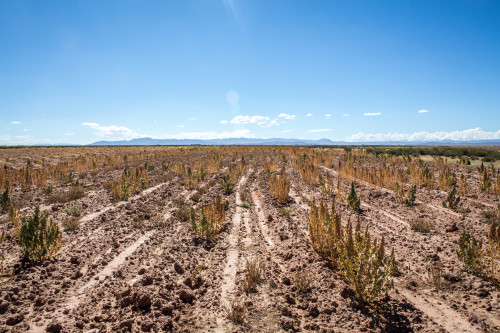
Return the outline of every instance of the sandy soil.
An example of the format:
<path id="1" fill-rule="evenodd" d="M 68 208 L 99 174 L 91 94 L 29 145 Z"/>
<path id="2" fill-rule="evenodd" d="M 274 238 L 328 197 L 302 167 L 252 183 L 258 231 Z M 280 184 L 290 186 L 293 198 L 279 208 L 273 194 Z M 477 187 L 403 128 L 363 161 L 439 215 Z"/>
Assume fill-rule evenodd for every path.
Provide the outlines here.
<path id="1" fill-rule="evenodd" d="M 481 213 L 494 210 L 499 196 L 478 193 L 475 189 L 479 176 L 471 169 L 461 169 L 471 182 L 471 193 L 462 199 L 460 210 L 454 211 L 442 207 L 441 202 L 447 194 L 436 189 L 418 188 L 416 205 L 412 207 L 397 203 L 391 190 L 377 187 L 358 181 L 356 188 L 362 203 L 361 222 L 376 237 L 384 236 L 388 250 L 394 248 L 401 275 L 394 278 L 395 286 L 383 300 L 383 313 L 378 313 L 355 298 L 344 277 L 312 249 L 308 233 L 309 202 L 312 198 L 329 200 L 318 187 L 307 184 L 294 167 L 291 155 L 285 163 L 272 148 L 236 148 L 224 154 L 222 168 L 195 182 L 204 192 L 199 200 L 194 199 L 195 190 L 185 188 L 185 176 L 161 167 L 170 152 L 165 152 L 159 160 L 147 159 L 152 166 L 149 187 L 136 193 L 126 201 L 114 202 L 104 183 L 121 175 L 122 168 L 108 168 L 82 178 L 86 196 L 75 201 L 85 207 L 78 230 L 64 232 L 62 248 L 53 259 L 36 266 L 21 265 L 19 248 L 11 234 L 12 224 L 5 213 L 1 218 L 0 231 L 6 231 L 6 238 L 0 249 L 5 258 L 4 266 L 6 273 L 0 286 L 0 332 L 310 332 L 498 332 L 500 328 L 500 294 L 497 286 L 465 271 L 455 254 L 461 230 L 470 230 L 486 242 L 489 225 Z M 189 221 L 182 221 L 177 214 L 179 197 L 189 206 L 200 207 L 221 194 L 220 180 L 223 174 L 243 157 L 248 165 L 237 181 L 233 194 L 223 196 L 230 203 L 223 230 L 211 244 L 198 239 L 191 229 Z M 37 205 L 42 205 L 59 224 L 66 218 L 66 209 L 75 203 L 50 203 L 40 188 L 32 187 L 28 192 L 15 187 L 12 196 L 28 214 Z M 287 205 L 279 205 L 270 193 L 264 162 L 269 159 L 284 167 L 291 182 L 290 199 Z M 248 260 L 261 260 L 265 265 L 263 278 L 255 291 L 247 294 L 243 287 Z M 173 154 L 170 161 L 193 165 L 197 161 L 210 157 L 214 150 L 201 150 Z M 441 262 L 443 269 L 443 283 L 438 287 L 430 282 L 427 269 L 432 262 Z M 234 302 L 245 307 L 244 323 L 235 324 L 225 315 Z M 434 227 L 432 233 L 424 234 L 411 230 L 409 222 L 417 218 L 432 222 Z M 318 173 L 332 176 L 336 185 L 338 176 L 334 160 L 317 169 Z M 340 199 L 338 205 L 344 220 L 356 218 L 356 214 Z M 298 277 L 309 278 L 310 289 L 300 293 L 296 287 Z M 77 152 L 57 150 L 58 154 L 69 160 Z M 10 151 L 2 159 L 13 162 L 17 155 Z M 65 191 L 69 184 L 56 184 L 54 191 Z M 55 160 L 54 150 L 46 150 L 47 160 Z M 142 165 L 145 161 L 138 157 L 135 163 Z M 350 185 L 341 181 L 344 191 Z M 241 204 L 248 201 L 248 209 Z"/>

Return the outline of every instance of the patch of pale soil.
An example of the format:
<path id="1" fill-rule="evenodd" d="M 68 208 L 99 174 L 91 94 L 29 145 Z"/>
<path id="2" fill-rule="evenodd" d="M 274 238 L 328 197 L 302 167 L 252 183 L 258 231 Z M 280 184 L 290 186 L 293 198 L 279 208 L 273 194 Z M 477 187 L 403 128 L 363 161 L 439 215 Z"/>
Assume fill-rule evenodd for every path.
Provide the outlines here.
<path id="1" fill-rule="evenodd" d="M 238 246 L 239 240 L 239 232 L 242 214 L 244 208 L 240 207 L 242 202 L 240 196 L 239 190 L 246 180 L 246 176 L 242 176 L 236 188 L 236 211 L 233 217 L 232 222 L 231 231 L 229 235 L 229 245 L 226 262 L 223 273 L 223 281 L 221 289 L 220 302 L 222 307 L 229 305 L 229 300 L 234 291 L 236 284 L 236 277 L 239 252 Z M 227 332 L 228 328 L 228 324 L 221 314 L 216 318 L 217 326 L 214 332 Z"/>
<path id="2" fill-rule="evenodd" d="M 150 239 L 156 230 L 151 230 L 136 241 L 120 253 L 98 273 L 84 285 L 78 288 L 65 304 L 60 307 L 57 316 L 61 316 L 61 310 L 71 310 L 77 307 L 86 295 L 86 291 L 99 282 L 110 276 L 124 263 L 126 259 L 138 249 L 145 242 Z M 30 324 L 30 332 L 44 332 L 48 324 L 47 322 L 42 326 L 35 326 L 34 324 Z"/>
<path id="3" fill-rule="evenodd" d="M 403 289 L 399 292 L 418 309 L 424 313 L 436 323 L 442 327 L 450 333 L 457 332 L 479 333 L 481 331 L 472 326 L 467 319 L 462 316 L 462 315 L 445 304 L 442 303 L 431 297 L 424 297 Z"/>
<path id="4" fill-rule="evenodd" d="M 254 191 L 253 193 L 252 191 L 252 199 L 255 205 L 255 209 L 258 217 L 259 223 L 263 236 L 267 243 L 269 247 L 274 247 L 274 243 L 270 236 L 269 235 L 268 229 L 266 223 L 266 217 L 262 208 L 262 202 L 260 194 Z"/>
<path id="5" fill-rule="evenodd" d="M 392 220 L 401 224 L 405 226 L 406 227 L 410 227 L 409 223 L 403 220 L 399 217 L 384 210 L 379 208 L 377 208 L 364 202 L 362 202 L 361 205 L 361 207 L 366 207 L 370 209 L 378 212 L 384 215 Z"/>

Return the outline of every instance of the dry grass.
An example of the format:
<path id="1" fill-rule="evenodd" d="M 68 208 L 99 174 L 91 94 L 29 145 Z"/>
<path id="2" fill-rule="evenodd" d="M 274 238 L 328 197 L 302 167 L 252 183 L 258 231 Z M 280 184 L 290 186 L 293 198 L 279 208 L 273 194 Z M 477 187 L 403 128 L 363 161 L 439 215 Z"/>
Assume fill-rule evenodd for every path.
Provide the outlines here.
<path id="1" fill-rule="evenodd" d="M 68 216 L 62 223 L 62 224 L 64 231 L 73 231 L 78 230 L 80 225 L 80 221 L 79 218 L 72 216 Z"/>
<path id="2" fill-rule="evenodd" d="M 265 268 L 265 263 L 262 261 L 255 258 L 246 262 L 246 267 L 245 278 L 243 282 L 243 289 L 246 293 L 250 293 L 256 291 L 257 286 L 263 279 Z"/>
<path id="3" fill-rule="evenodd" d="M 244 302 L 242 301 L 234 301 L 225 307 L 225 309 L 226 317 L 232 322 L 236 324 L 240 324 L 240 325 L 244 323 L 247 315 L 247 308 Z"/>
<path id="4" fill-rule="evenodd" d="M 296 290 L 300 293 L 305 293 L 309 291 L 310 291 L 312 285 L 313 279 L 312 275 L 307 271 L 303 270 L 299 270 L 301 271 L 296 272 L 292 280 L 293 280 L 293 284 Z"/>
<path id="5" fill-rule="evenodd" d="M 56 203 L 64 203 L 76 200 L 81 198 L 84 197 L 85 193 L 84 188 L 80 186 L 72 186 L 69 191 L 56 193 L 49 197 L 48 201 L 53 204 Z"/>
<path id="6" fill-rule="evenodd" d="M 412 220 L 409 223 L 412 230 L 415 231 L 422 233 L 430 233 L 433 229 L 433 224 L 429 222 L 419 218 Z"/>

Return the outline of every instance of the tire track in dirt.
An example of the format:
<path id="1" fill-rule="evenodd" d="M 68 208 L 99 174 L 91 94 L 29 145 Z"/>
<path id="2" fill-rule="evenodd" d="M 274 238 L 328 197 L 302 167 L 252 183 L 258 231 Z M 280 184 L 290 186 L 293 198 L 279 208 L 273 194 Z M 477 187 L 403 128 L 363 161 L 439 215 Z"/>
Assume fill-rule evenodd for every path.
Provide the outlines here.
<path id="1" fill-rule="evenodd" d="M 400 288 L 400 293 L 419 310 L 430 318 L 437 324 L 450 332 L 480 332 L 471 325 L 468 320 L 462 316 L 463 315 L 430 295 L 426 298 L 403 288 Z M 378 211 L 390 219 L 400 224 L 410 227 L 406 222 L 391 214 L 380 209 L 376 209 L 372 206 L 365 204 L 365 206 Z M 450 324 L 449 318 L 453 318 L 455 322 L 454 324 Z M 403 236 L 396 233 L 399 238 Z"/>
<path id="2" fill-rule="evenodd" d="M 125 261 L 141 247 L 141 245 L 151 239 L 158 231 L 158 228 L 147 232 L 114 257 L 104 268 L 92 276 L 84 285 L 70 291 L 66 296 L 66 301 L 61 305 L 56 313 L 56 317 L 58 320 L 66 314 L 68 314 L 80 304 L 87 295 L 89 295 L 89 290 L 109 277 L 123 265 Z M 30 332 L 44 332 L 49 323 L 46 319 L 43 325 L 35 325 L 30 321 Z M 172 208 L 164 214 L 163 218 L 166 222 L 171 217 Z M 150 190 L 144 194 L 150 194 L 162 186 L 158 186 Z M 133 199 L 136 200 L 141 199 L 145 192 L 141 192 L 141 195 L 134 196 Z M 94 258 L 93 262 L 98 262 L 102 256 L 99 255 Z M 185 195 L 186 191 L 181 194 L 187 197 L 194 191 L 189 192 L 189 194 Z M 111 253 L 112 247 L 107 252 Z M 126 204 L 128 202 L 122 202 L 122 204 Z M 93 235 L 95 233 L 91 233 L 89 236 Z M 32 314 L 32 309 L 30 315 Z"/>
<path id="3" fill-rule="evenodd" d="M 154 234 L 156 230 L 150 231 L 138 239 L 124 250 L 121 252 L 99 272 L 92 277 L 86 284 L 67 294 L 70 294 L 69 298 L 64 304 L 60 306 L 58 311 L 54 314 L 56 318 L 60 319 L 63 315 L 63 311 L 68 313 L 79 305 L 82 300 L 87 294 L 89 289 L 101 281 L 112 275 L 125 261 L 128 257 L 132 254 Z M 30 322 L 30 332 L 45 332 L 46 328 L 49 323 L 47 321 L 41 326 L 37 326 Z"/>
<path id="4" fill-rule="evenodd" d="M 400 293 L 418 309 L 424 313 L 436 323 L 450 333 L 456 332 L 479 333 L 481 331 L 472 326 L 467 319 L 463 318 L 461 314 L 444 304 L 431 297 L 424 298 L 424 297 L 414 294 L 401 288 Z"/>
<path id="5" fill-rule="evenodd" d="M 223 316 L 224 308 L 229 302 L 230 298 L 233 296 L 236 285 L 236 275 L 238 267 L 240 232 L 241 221 L 244 207 L 241 207 L 240 189 L 245 184 L 247 177 L 245 174 L 241 178 L 236 187 L 236 211 L 233 217 L 230 233 L 228 237 L 229 239 L 229 246 L 226 257 L 226 264 L 223 271 L 223 278 L 219 303 L 221 306 L 221 312 L 216 319 L 217 327 L 214 332 L 220 333 L 227 332 L 229 328 L 228 323 Z"/>
<path id="6" fill-rule="evenodd" d="M 454 332 L 479 332 L 461 313 L 455 310 L 433 297 L 429 295 L 425 298 L 417 294 L 403 288 L 400 288 L 400 292 L 414 307 L 433 320 L 435 323 L 451 333 Z M 393 221 L 407 228 L 410 227 L 408 223 L 399 217 L 384 210 L 363 202 L 361 206 L 364 206 L 378 212 Z M 393 234 L 398 237 L 404 237 L 397 232 L 392 231 Z M 337 175 L 336 171 L 323 167 L 325 169 Z M 428 204 L 425 205 L 431 206 L 437 209 L 443 209 Z M 380 223 L 375 223 L 375 227 L 380 227 Z M 449 323 L 449 318 L 452 318 L 453 323 Z M 371 185 L 364 182 L 367 187 Z M 392 191 L 384 189 L 392 193 L 394 192 Z M 384 225 L 383 229 L 388 229 Z M 456 213 L 454 214 L 461 215 Z"/>

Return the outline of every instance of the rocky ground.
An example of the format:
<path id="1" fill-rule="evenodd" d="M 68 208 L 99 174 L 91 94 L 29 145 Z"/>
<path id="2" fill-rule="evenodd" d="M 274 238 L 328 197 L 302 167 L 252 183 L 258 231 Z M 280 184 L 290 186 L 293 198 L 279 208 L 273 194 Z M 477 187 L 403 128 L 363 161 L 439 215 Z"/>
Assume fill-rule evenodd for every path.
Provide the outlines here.
<path id="1" fill-rule="evenodd" d="M 22 265 L 7 213 L 2 216 L 1 231 L 6 231 L 6 238 L 1 247 L 6 273 L 0 286 L 0 332 L 290 332 L 498 332 L 500 328 L 500 294 L 497 286 L 465 271 L 455 252 L 460 232 L 466 228 L 485 241 L 489 226 L 483 211 L 495 211 L 499 197 L 471 192 L 456 211 L 443 208 L 441 202 L 447 194 L 436 189 L 418 188 L 416 206 L 411 207 L 395 202 L 393 191 L 358 182 L 356 187 L 362 203 L 360 222 L 376 237 L 384 236 L 388 250 L 394 248 L 401 276 L 394 277 L 395 287 L 383 300 L 381 309 L 375 310 L 356 299 L 345 278 L 313 250 L 308 237 L 308 204 L 312 198 L 329 200 L 319 189 L 304 182 L 290 160 L 283 162 L 272 149 L 244 149 L 236 158 L 233 153 L 225 155 L 222 167 L 196 183 L 197 189 L 186 189 L 184 176 L 171 170 L 161 171 L 161 161 L 149 160 L 154 166 L 148 186 L 125 201 L 113 202 L 104 182 L 119 176 L 123 170 L 115 168 L 81 178 L 86 193 L 81 199 L 64 203 L 50 203 L 39 187 L 26 192 L 15 188 L 12 197 L 29 213 L 37 204 L 50 212 L 55 221 L 61 223 L 66 217 L 66 209 L 76 202 L 85 207 L 78 230 L 64 232 L 62 248 L 53 259 L 36 266 Z M 221 194 L 220 179 L 242 156 L 246 165 L 238 179 L 233 193 L 223 196 L 229 203 L 223 230 L 211 244 L 197 238 L 187 221 L 178 212 L 182 205 L 199 207 Z M 279 205 L 270 193 L 264 163 L 270 158 L 285 168 L 291 182 L 290 199 L 286 205 Z M 244 290 L 248 262 L 260 263 L 263 268 L 262 279 L 251 293 Z M 429 233 L 420 233 L 410 229 L 410 221 L 418 218 L 431 222 L 434 229 Z M 190 165 L 209 154 L 174 155 L 171 161 Z M 440 284 L 432 283 L 427 270 L 433 262 L 442 266 Z M 338 176 L 333 161 L 317 169 L 320 174 L 332 176 L 336 185 Z M 345 221 L 357 215 L 339 199 L 337 205 Z M 227 314 L 240 307 L 243 314 L 241 323 L 234 323 Z M 70 185 L 61 184 L 54 187 L 54 191 L 65 191 Z M 474 172 L 470 172 L 471 186 L 479 181 Z M 342 186 L 346 191 L 349 185 L 342 180 Z"/>

